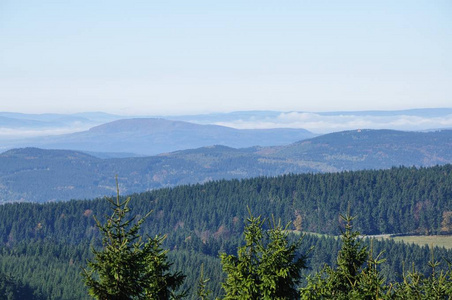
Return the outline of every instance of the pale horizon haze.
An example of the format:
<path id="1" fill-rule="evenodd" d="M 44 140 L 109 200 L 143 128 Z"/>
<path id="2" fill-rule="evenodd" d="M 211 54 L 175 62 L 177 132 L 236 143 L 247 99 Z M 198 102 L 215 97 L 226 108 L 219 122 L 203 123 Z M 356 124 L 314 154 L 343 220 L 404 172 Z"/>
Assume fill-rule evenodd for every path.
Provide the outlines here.
<path id="1" fill-rule="evenodd" d="M 249 110 L 310 111 L 392 110 L 433 107 L 452 107 L 452 1 L 230 1 L 56 1 L 2 0 L 0 4 L 0 111 L 13 111 L 27 113 L 71 113 L 87 111 L 102 111 L 125 115 L 154 115 L 187 114 Z"/>

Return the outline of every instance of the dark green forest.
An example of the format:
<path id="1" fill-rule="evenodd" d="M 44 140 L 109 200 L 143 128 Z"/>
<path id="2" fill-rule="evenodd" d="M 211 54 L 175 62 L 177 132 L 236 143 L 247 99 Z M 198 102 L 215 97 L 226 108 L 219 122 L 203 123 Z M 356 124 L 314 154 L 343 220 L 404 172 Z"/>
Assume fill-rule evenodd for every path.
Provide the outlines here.
<path id="1" fill-rule="evenodd" d="M 408 168 L 404 167 L 375 171 L 361 171 L 321 174 L 285 175 L 277 177 L 262 177 L 240 180 L 223 180 L 201 184 L 182 186 L 131 195 L 130 207 L 132 212 L 139 216 L 151 210 L 151 214 L 142 225 L 140 234 L 144 236 L 167 235 L 163 247 L 172 251 L 168 254 L 175 270 L 181 270 L 187 277 L 182 288 L 194 287 L 199 277 L 200 267 L 203 263 L 205 276 L 209 278 L 208 286 L 214 296 L 222 294 L 220 283 L 224 278 L 219 257 L 219 253 L 234 254 L 243 242 L 242 235 L 249 209 L 254 215 L 271 216 L 285 224 L 290 224 L 290 230 L 294 230 L 293 240 L 302 231 L 339 235 L 344 225 L 338 215 L 350 209 L 350 214 L 355 216 L 354 228 L 364 234 L 450 234 L 452 230 L 452 165 L 427 168 Z M 34 296 L 49 299 L 80 299 L 89 298 L 80 276 L 81 268 L 92 255 L 89 247 L 100 247 L 100 236 L 93 217 L 101 218 L 109 213 L 109 204 L 104 198 L 90 200 L 79 200 L 43 204 L 21 203 L 0 205 L 0 270 L 8 280 L 1 281 L 33 289 Z M 430 248 L 379 240 L 372 243 L 374 253 L 382 252 L 387 261 L 381 265 L 381 274 L 389 281 L 402 280 L 402 273 L 412 264 L 422 273 L 429 274 Z M 335 265 L 337 254 L 341 246 L 341 240 L 330 236 L 321 237 L 308 234 L 303 239 L 299 251 L 306 254 L 313 245 L 304 275 L 322 270 L 324 264 Z M 452 257 L 452 251 L 437 247 L 434 252 L 438 259 Z M 364 238 L 363 243 L 369 246 L 369 240 Z"/>

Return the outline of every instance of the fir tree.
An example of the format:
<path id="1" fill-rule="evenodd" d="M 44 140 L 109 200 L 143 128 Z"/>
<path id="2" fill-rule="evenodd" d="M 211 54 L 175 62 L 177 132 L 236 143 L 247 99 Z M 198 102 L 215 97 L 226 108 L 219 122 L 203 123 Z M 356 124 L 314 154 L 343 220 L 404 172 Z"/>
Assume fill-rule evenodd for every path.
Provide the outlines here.
<path id="1" fill-rule="evenodd" d="M 403 282 L 394 284 L 394 290 L 393 299 L 404 299 L 408 300 L 421 299 L 452 299 L 452 270 L 451 262 L 446 259 L 444 259 L 448 265 L 448 270 L 437 272 L 437 268 L 440 264 L 440 262 L 435 260 L 433 246 L 431 252 L 432 257 L 428 264 L 431 269 L 431 274 L 427 277 L 415 270 L 414 265 L 412 271 L 406 273 L 403 277 Z"/>
<path id="2" fill-rule="evenodd" d="M 342 246 L 337 258 L 337 267 L 334 269 L 327 265 L 319 272 L 314 275 L 307 278 L 308 283 L 305 287 L 301 289 L 301 299 L 312 299 L 384 299 L 389 297 L 384 280 L 379 274 L 377 268 L 384 260 L 380 259 L 381 253 L 374 258 L 372 252 L 368 253 L 367 248 L 362 245 L 359 236 L 359 232 L 353 230 L 352 222 L 354 218 L 348 215 L 341 215 L 341 219 L 345 222 L 345 229 L 342 233 L 341 237 L 342 241 Z M 367 260 L 367 266 L 363 267 Z"/>
<path id="3" fill-rule="evenodd" d="M 300 245 L 301 239 L 292 244 L 288 241 L 287 227 L 282 227 L 280 224 L 276 225 L 274 221 L 271 228 L 266 232 L 262 228 L 264 221 L 259 217 L 256 218 L 251 215 L 247 220 L 248 223 L 244 230 L 245 245 L 239 248 L 237 256 L 231 255 L 221 254 L 221 260 L 224 272 L 227 274 L 226 282 L 223 283 L 223 288 L 226 293 L 225 299 L 299 299 L 297 287 L 300 281 L 300 271 L 306 267 L 306 257 L 297 255 L 297 250 Z"/>
<path id="4" fill-rule="evenodd" d="M 198 281 L 197 291 L 196 293 L 197 299 L 202 300 L 207 300 L 211 292 L 211 291 L 208 290 L 206 286 L 207 282 L 209 282 L 209 278 L 204 278 L 204 264 L 201 264 L 200 277 Z"/>
<path id="5" fill-rule="evenodd" d="M 88 261 L 88 269 L 84 269 L 82 274 L 86 284 L 89 288 L 89 292 L 95 299 L 110 300 L 149 299 L 169 299 L 174 296 L 170 291 L 181 285 L 184 277 L 181 273 L 169 273 L 170 264 L 167 260 L 167 252 L 160 248 L 161 244 L 165 237 L 158 236 L 150 238 L 144 243 L 138 232 L 142 224 L 150 212 L 138 220 L 134 217 L 128 218 L 130 197 L 121 202 L 118 183 L 116 179 L 117 191 L 116 201 L 112 198 L 107 198 L 113 211 L 112 215 L 106 217 L 106 223 L 102 224 L 95 218 L 98 227 L 103 237 L 102 242 L 103 248 L 99 250 L 93 249 L 94 261 Z"/>

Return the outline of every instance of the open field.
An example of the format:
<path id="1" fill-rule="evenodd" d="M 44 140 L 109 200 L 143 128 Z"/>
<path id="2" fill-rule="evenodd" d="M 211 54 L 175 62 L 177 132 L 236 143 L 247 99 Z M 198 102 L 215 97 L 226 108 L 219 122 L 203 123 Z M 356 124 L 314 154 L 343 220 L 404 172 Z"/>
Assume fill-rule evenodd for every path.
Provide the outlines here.
<path id="1" fill-rule="evenodd" d="M 443 247 L 447 249 L 452 249 L 452 235 L 422 235 L 400 236 L 394 236 L 387 234 L 381 234 L 383 235 L 363 236 L 363 237 L 379 239 L 392 239 L 397 242 L 401 242 L 415 244 L 422 246 L 428 245 L 429 246 L 433 245 L 434 246 Z M 337 236 L 322 234 L 311 232 L 302 232 L 305 234 L 310 234 L 314 235 L 318 237 L 333 237 L 337 238 Z M 301 231 L 290 231 L 297 234 L 301 234 Z"/>
<path id="2" fill-rule="evenodd" d="M 417 244 L 421 246 L 426 245 L 431 245 L 440 247 L 444 247 L 448 249 L 452 249 L 452 236 L 448 235 L 434 235 L 430 236 L 399 236 L 391 237 L 393 240 L 398 241 L 402 241 L 406 243 L 412 243 Z"/>
<path id="3" fill-rule="evenodd" d="M 376 236 L 370 236 L 368 237 L 379 239 L 393 239 L 394 241 L 408 243 L 416 244 L 420 246 L 429 245 L 437 246 L 439 247 L 443 247 L 447 249 L 452 249 L 452 235 L 432 235 L 428 236 L 424 235 L 400 236 L 381 235 Z"/>
<path id="4" fill-rule="evenodd" d="M 286 230 L 286 232 L 295 234 L 296 235 L 303 235 L 301 234 L 313 235 L 320 238 L 321 237 L 332 237 L 336 238 L 339 236 L 334 235 L 324 234 L 313 232 L 308 231 L 290 230 Z"/>

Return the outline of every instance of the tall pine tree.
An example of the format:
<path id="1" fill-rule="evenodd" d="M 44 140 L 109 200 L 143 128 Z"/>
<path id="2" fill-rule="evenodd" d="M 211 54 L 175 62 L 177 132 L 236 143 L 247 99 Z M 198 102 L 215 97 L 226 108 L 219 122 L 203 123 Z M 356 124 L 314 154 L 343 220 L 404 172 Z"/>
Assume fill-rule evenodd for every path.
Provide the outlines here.
<path id="1" fill-rule="evenodd" d="M 288 237 L 287 228 L 273 222 L 272 227 L 268 230 L 263 230 L 263 224 L 265 221 L 250 215 L 247 221 L 248 223 L 244 230 L 245 245 L 239 248 L 237 256 L 231 255 L 221 254 L 221 260 L 224 272 L 227 274 L 226 282 L 223 283 L 223 288 L 226 294 L 224 299 L 299 299 L 299 294 L 296 288 L 300 281 L 300 271 L 306 267 L 306 257 L 297 253 L 301 239 L 294 243 L 289 242 Z"/>
<path id="2" fill-rule="evenodd" d="M 97 225 L 103 237 L 101 250 L 93 249 L 94 260 L 88 262 L 88 268 L 83 270 L 82 274 L 86 284 L 89 288 L 89 292 L 94 298 L 104 300 L 155 299 L 166 299 L 177 298 L 182 295 L 175 295 L 172 291 L 181 285 L 185 276 L 179 272 L 173 273 L 169 272 L 170 264 L 167 259 L 167 252 L 162 249 L 161 245 L 165 237 L 157 236 L 153 238 L 148 237 L 145 243 L 138 233 L 141 225 L 149 214 L 137 221 L 135 217 L 128 217 L 130 197 L 122 202 L 119 195 L 119 187 L 116 179 L 117 191 L 116 200 L 112 198 L 107 198 L 113 211 L 112 216 L 107 216 L 104 224 L 95 218 Z"/>

